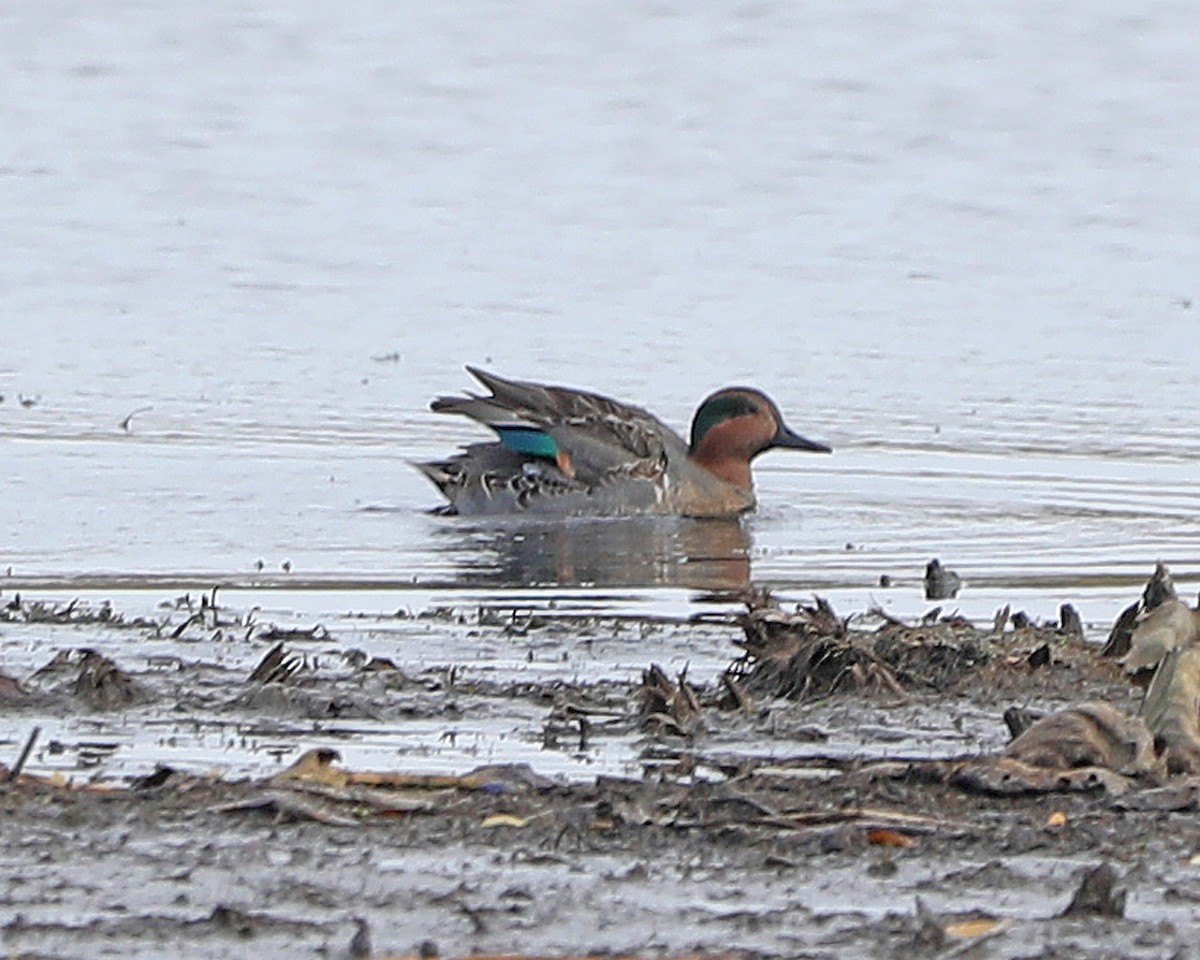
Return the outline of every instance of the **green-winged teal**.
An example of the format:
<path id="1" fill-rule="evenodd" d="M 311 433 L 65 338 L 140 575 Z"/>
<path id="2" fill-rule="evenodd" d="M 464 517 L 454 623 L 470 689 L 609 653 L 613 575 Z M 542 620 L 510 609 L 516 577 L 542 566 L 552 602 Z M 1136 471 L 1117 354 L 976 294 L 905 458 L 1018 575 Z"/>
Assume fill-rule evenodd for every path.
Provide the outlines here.
<path id="1" fill-rule="evenodd" d="M 693 418 L 689 444 L 649 412 L 599 395 L 564 387 L 508 380 L 472 367 L 466 368 L 492 395 L 435 398 L 430 407 L 434 411 L 464 415 L 494 430 L 500 441 L 470 444 L 450 459 L 417 464 L 450 502 L 438 510 L 447 514 L 647 515 L 662 514 L 708 517 L 732 517 L 755 507 L 750 461 L 773 447 L 831 453 L 829 446 L 802 437 L 787 427 L 775 403 L 758 390 L 739 387 L 721 389 L 704 400 Z"/>

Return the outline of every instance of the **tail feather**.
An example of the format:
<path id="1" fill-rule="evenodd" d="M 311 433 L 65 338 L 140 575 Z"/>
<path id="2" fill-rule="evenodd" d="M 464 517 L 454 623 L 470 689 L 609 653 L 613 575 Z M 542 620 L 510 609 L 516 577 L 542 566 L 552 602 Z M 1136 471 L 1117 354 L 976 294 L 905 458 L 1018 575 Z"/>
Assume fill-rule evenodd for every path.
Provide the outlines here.
<path id="1" fill-rule="evenodd" d="M 488 400 L 500 407 L 512 410 L 542 410 L 554 404 L 544 385 L 506 379 L 476 367 L 467 366 L 468 372 L 493 394 Z"/>
<path id="2" fill-rule="evenodd" d="M 410 461 L 409 464 L 429 479 L 443 494 L 447 494 L 447 488 L 453 483 L 455 476 L 451 469 L 453 461 Z"/>
<path id="3" fill-rule="evenodd" d="M 435 412 L 465 416 L 486 426 L 512 425 L 520 425 L 525 422 L 511 410 L 493 402 L 491 398 L 478 397 L 469 395 L 437 397 L 429 407 Z"/>

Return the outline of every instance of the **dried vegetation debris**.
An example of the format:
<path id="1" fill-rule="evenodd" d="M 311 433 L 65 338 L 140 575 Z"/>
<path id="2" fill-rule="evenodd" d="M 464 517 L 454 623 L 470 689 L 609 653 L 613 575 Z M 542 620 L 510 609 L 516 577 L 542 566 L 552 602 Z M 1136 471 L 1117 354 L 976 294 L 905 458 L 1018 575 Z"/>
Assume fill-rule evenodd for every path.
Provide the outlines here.
<path id="1" fill-rule="evenodd" d="M 980 680 L 981 672 L 991 667 L 998 673 L 1025 675 L 1042 667 L 1093 668 L 1115 677 L 1115 672 L 1095 663 L 1094 650 L 1084 642 L 1077 612 L 1065 604 L 1060 623 L 1034 624 L 1022 615 L 1010 616 L 1007 608 L 999 612 L 989 628 L 981 628 L 958 614 L 943 615 L 937 607 L 913 625 L 875 609 L 860 617 L 840 618 L 823 598 L 798 606 L 794 612 L 785 612 L 765 593 L 751 597 L 742 619 L 744 656 L 730 667 L 729 673 L 749 695 L 809 701 L 840 693 L 877 691 L 900 696 L 909 691 L 949 692 Z"/>
<path id="2" fill-rule="evenodd" d="M 23 598 L 19 592 L 0 606 L 0 622 L 27 624 L 70 625 L 80 626 L 97 625 L 138 629 L 155 628 L 158 623 L 142 618 L 128 618 L 114 610 L 110 601 L 105 600 L 94 606 L 74 598 L 65 602 L 46 601 Z"/>
<path id="3" fill-rule="evenodd" d="M 692 737 L 703 729 L 700 699 L 697 691 L 686 679 L 686 669 L 673 681 L 659 665 L 652 664 L 647 670 L 643 671 L 641 684 L 637 692 L 639 722 L 644 731 L 658 733 L 665 732 L 684 737 Z"/>
<path id="4" fill-rule="evenodd" d="M 247 683 L 286 683 L 307 667 L 305 657 L 289 652 L 282 640 L 271 647 L 248 676 Z"/>
<path id="5" fill-rule="evenodd" d="M 765 592 L 750 596 L 742 619 L 744 656 L 732 664 L 724 679 L 750 699 L 781 697 L 803 702 L 849 693 L 897 698 L 971 690 L 977 697 L 1017 693 L 1025 699 L 1040 690 L 1062 697 L 1087 689 L 1094 698 L 1041 717 L 1014 706 L 1004 713 L 1015 739 L 998 755 L 916 764 L 908 770 L 970 790 L 997 795 L 1067 791 L 1103 791 L 1115 797 L 1175 775 L 1200 775 L 1200 613 L 1178 601 L 1168 569 L 1159 563 L 1138 604 L 1121 613 L 1103 650 L 1085 641 L 1078 612 L 1064 603 L 1058 623 L 1038 624 L 1006 607 L 984 628 L 956 615 L 943 616 L 939 607 L 911 625 L 875 609 L 863 617 L 841 617 L 821 598 L 785 613 Z M 1139 709 L 1126 709 L 1132 693 L 1119 668 L 1130 674 L 1154 670 Z"/>
<path id="6" fill-rule="evenodd" d="M 162 612 L 157 618 L 129 617 L 115 610 L 109 599 L 93 604 L 74 598 L 67 601 L 51 601 L 25 598 L 18 592 L 0 606 L 0 623 L 59 626 L 87 626 L 150 631 L 151 638 L 167 638 L 175 640 L 220 639 L 228 638 L 299 641 L 321 641 L 329 639 L 329 632 L 320 624 L 302 628 L 283 628 L 271 623 L 261 623 L 256 620 L 257 608 L 238 615 L 217 604 L 220 586 L 208 590 L 194 595 L 190 592 L 164 601 L 159 606 Z"/>
<path id="7" fill-rule="evenodd" d="M 569 738 L 584 750 L 595 736 L 639 731 L 648 737 L 655 759 L 654 743 L 671 743 L 678 764 L 655 767 L 664 775 L 687 775 L 695 771 L 695 759 L 682 759 L 714 729 L 761 724 L 778 697 L 804 703 L 840 695 L 875 696 L 880 704 L 955 693 L 987 701 L 1015 694 L 1027 702 L 1040 691 L 1062 701 L 1086 688 L 1091 699 L 1044 717 L 1013 706 L 1004 714 L 1015 738 L 999 755 L 919 764 L 920 776 L 991 794 L 1098 789 L 1120 796 L 1136 784 L 1155 784 L 1174 774 L 1200 774 L 1200 645 L 1181 632 L 1165 651 L 1140 710 L 1123 709 L 1132 691 L 1118 661 L 1148 644 L 1138 640 L 1196 614 L 1178 602 L 1168 570 L 1160 564 L 1133 612 L 1122 613 L 1103 652 L 1084 640 L 1079 616 L 1065 603 L 1058 622 L 1036 623 L 1006 607 L 984 626 L 937 607 L 915 622 L 904 622 L 878 609 L 843 618 L 821 597 L 786 612 L 764 591 L 748 596 L 740 619 L 742 653 L 712 687 L 690 681 L 686 668 L 674 677 L 652 663 L 632 690 L 533 682 L 529 690 L 483 691 L 551 703 L 542 736 L 547 747 Z M 414 682 L 389 660 L 344 650 L 339 673 L 321 669 L 317 653 L 296 652 L 290 645 L 330 637 L 323 627 L 281 630 L 271 624 L 252 624 L 254 640 L 273 640 L 228 706 L 308 717 L 383 717 L 378 696 L 357 696 L 352 684 L 370 683 L 381 696 Z M 94 649 L 64 651 L 27 679 L 0 677 L 0 703 L 15 704 L 40 692 L 66 695 L 85 709 L 116 710 L 146 702 L 148 689 Z M 202 621 L 206 630 L 230 622 L 251 623 L 251 615 L 233 619 L 218 605 L 216 589 L 194 601 L 190 594 L 173 601 L 170 615 L 183 621 L 154 624 L 158 634 Z M 48 617 L 64 623 L 85 615 L 79 604 L 54 607 L 14 598 L 7 606 L 9 616 Z M 426 678 L 417 685 L 444 699 L 448 691 L 481 692 L 455 678 L 452 668 L 444 680 Z M 102 622 L 118 620 L 106 604 Z"/>
<path id="8" fill-rule="evenodd" d="M 78 672 L 72 690 L 72 695 L 89 707 L 99 710 L 110 710 L 121 709 L 146 700 L 148 695 L 141 686 L 110 659 L 90 648 L 77 651 L 79 657 Z"/>
<path id="9" fill-rule="evenodd" d="M 111 659 L 92 648 L 59 650 L 47 663 L 22 680 L 0 673 L 0 707 L 17 708 L 74 705 L 78 708 L 89 711 L 115 711 L 148 702 L 151 698 L 149 691 Z"/>
<path id="10" fill-rule="evenodd" d="M 0 672 L 0 709 L 65 712 L 115 711 L 144 706 L 153 709 L 168 705 L 174 714 L 195 710 L 209 714 L 250 709 L 311 719 L 337 717 L 381 718 L 373 696 L 362 688 L 369 687 L 393 691 L 411 685 L 428 691 L 440 687 L 441 680 L 412 681 L 386 657 L 373 657 L 358 649 L 340 649 L 323 624 L 288 629 L 257 620 L 257 607 L 241 613 L 218 604 L 218 587 L 198 594 L 186 593 L 158 605 L 163 613 L 155 619 L 129 618 L 115 612 L 109 600 L 93 605 L 74 600 L 58 602 L 25 599 L 15 594 L 0 610 L 0 623 L 140 631 L 145 638 L 144 672 L 134 673 L 94 647 L 60 648 L 46 663 L 24 676 Z M 272 643 L 232 697 L 223 664 L 152 652 L 156 640 L 226 642 L 245 644 Z M 310 641 L 328 644 L 321 653 L 293 649 Z"/>

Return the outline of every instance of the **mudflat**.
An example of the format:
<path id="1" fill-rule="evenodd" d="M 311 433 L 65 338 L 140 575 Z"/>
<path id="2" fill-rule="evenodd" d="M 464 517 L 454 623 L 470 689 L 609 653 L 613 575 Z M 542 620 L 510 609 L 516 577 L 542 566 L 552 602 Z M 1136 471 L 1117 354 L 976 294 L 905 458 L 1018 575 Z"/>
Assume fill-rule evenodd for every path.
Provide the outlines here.
<path id="1" fill-rule="evenodd" d="M 257 956 L 833 956 L 1164 957 L 1189 950 L 1200 883 L 1200 854 L 1191 825 L 1199 794 L 1187 776 L 1083 766 L 1012 779 L 1005 711 L 1012 726 L 1087 701 L 1134 717 L 1143 695 L 1114 658 L 1101 656 L 1100 625 L 1032 622 L 1018 614 L 977 625 L 940 611 L 911 624 L 868 611 L 844 619 L 826 605 L 776 605 L 761 596 L 689 622 L 611 622 L 562 614 L 441 609 L 399 619 L 427 648 L 438 642 L 449 659 L 423 663 L 369 652 L 371 629 L 347 639 L 338 625 L 276 625 L 199 594 L 152 617 L 126 615 L 112 605 L 10 599 L 2 626 L 8 655 L 0 693 L 5 718 L 2 945 L 15 957 L 156 956 L 185 942 L 188 957 Z M 455 666 L 465 641 L 508 652 L 506 671 Z M 224 766 L 196 730 L 227 728 Z M 449 760 L 427 745 L 426 726 L 444 722 Z M 18 776 L 7 777 L 36 725 L 44 728 Z M 462 747 L 463 721 L 478 727 L 475 763 Z M 606 634 L 621 653 L 595 654 Z M 396 644 L 396 622 L 376 623 Z M 405 752 L 406 729 L 422 747 Z"/>

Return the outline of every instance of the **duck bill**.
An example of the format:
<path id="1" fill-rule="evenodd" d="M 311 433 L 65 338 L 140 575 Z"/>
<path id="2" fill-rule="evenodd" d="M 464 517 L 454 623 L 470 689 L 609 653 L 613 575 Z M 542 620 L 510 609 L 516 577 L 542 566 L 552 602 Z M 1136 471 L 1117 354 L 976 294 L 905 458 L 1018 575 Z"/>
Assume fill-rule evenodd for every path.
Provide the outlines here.
<path id="1" fill-rule="evenodd" d="M 809 439 L 796 433 L 786 426 L 781 424 L 778 431 L 771 441 L 770 448 L 783 448 L 825 453 L 832 453 L 832 448 L 826 444 Z"/>

